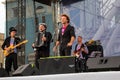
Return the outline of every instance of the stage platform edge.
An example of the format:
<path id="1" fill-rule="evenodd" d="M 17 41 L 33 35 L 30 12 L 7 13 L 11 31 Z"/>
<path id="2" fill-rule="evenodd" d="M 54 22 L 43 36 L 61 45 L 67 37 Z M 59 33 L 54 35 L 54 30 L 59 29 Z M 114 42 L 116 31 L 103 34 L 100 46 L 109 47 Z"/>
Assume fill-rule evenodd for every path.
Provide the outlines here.
<path id="1" fill-rule="evenodd" d="M 15 77 L 8 77 L 0 78 L 0 80 L 120 80 L 120 71 L 108 71 L 106 72 L 95 72 L 81 73 L 74 73 L 70 74 L 72 73 L 68 74 L 61 74 L 47 75 L 32 76 L 23 76 L 19 77 L 21 76 L 17 77 L 19 76 Z"/>

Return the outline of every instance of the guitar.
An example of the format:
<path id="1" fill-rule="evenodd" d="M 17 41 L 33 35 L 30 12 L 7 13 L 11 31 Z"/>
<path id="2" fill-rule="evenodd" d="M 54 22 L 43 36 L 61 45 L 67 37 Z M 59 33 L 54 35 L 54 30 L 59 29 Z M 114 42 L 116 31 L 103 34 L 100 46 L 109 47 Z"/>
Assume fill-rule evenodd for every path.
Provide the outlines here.
<path id="1" fill-rule="evenodd" d="M 9 48 L 8 46 L 9 50 L 3 50 L 4 57 L 5 56 L 7 56 L 11 53 L 13 53 L 15 48 L 19 46 L 28 42 L 28 40 L 25 40 L 23 41 L 18 44 L 14 46 L 9 46 Z"/>
<path id="2" fill-rule="evenodd" d="M 82 47 L 81 45 L 80 49 L 74 51 L 73 54 L 73 55 L 77 57 L 77 58 L 80 57 L 80 52 L 83 47 L 84 49 L 84 45 L 82 43 Z"/>
<path id="3" fill-rule="evenodd" d="M 79 50 L 75 50 L 73 54 L 75 56 L 78 58 L 80 55 L 80 53 L 81 49 L 77 49 Z"/>

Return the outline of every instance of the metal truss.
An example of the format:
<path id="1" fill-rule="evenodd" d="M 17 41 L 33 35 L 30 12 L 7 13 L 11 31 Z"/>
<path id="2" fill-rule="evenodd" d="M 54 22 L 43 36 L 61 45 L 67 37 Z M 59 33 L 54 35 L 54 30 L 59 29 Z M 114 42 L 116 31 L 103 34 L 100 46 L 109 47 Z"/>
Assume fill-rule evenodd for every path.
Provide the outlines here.
<path id="1" fill-rule="evenodd" d="M 26 31 L 26 0 L 17 0 L 18 14 L 18 19 L 17 30 L 18 30 L 17 34 L 18 32 L 17 36 L 19 36 L 23 42 L 24 39 L 25 41 L 26 33 L 25 35 Z M 24 60 L 22 61 L 21 61 L 23 65 L 25 62 L 24 58 L 25 60 L 25 46 L 24 44 L 21 48 L 21 50 L 20 50 L 18 55 L 20 58 L 18 59 L 22 60 Z M 22 58 L 23 58 L 24 59 L 22 59 Z"/>

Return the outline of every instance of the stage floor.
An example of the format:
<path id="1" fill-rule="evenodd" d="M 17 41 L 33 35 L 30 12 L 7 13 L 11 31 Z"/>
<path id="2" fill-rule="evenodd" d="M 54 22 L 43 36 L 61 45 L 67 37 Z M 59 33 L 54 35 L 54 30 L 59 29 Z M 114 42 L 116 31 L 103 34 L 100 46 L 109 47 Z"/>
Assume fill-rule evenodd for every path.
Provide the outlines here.
<path id="1" fill-rule="evenodd" d="M 61 74 L 48 75 L 44 75 L 30 76 L 24 76 L 10 77 L 6 77 L 0 78 L 0 80 L 120 80 L 120 71 L 108 71 L 104 72 L 93 72 L 79 73 Z"/>

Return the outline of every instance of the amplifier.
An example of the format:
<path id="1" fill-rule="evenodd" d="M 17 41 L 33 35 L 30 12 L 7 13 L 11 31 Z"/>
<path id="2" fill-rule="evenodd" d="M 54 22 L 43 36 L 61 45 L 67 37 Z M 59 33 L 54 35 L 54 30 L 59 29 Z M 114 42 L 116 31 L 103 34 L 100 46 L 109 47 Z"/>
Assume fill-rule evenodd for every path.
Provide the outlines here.
<path id="1" fill-rule="evenodd" d="M 40 73 L 41 75 L 50 74 L 55 74 L 70 73 L 74 73 L 75 71 L 75 57 L 69 56 L 62 56 L 60 57 L 52 57 L 42 58 L 38 60 L 39 62 L 39 67 Z"/>
<path id="2" fill-rule="evenodd" d="M 89 70 L 96 71 L 102 71 L 115 70 L 120 70 L 120 57 L 118 56 L 114 57 L 103 57 L 93 58 L 89 58 L 87 62 L 88 70 L 91 71 Z"/>

